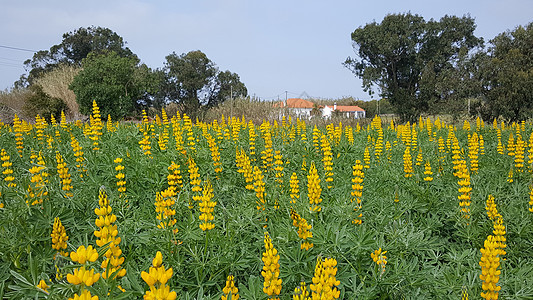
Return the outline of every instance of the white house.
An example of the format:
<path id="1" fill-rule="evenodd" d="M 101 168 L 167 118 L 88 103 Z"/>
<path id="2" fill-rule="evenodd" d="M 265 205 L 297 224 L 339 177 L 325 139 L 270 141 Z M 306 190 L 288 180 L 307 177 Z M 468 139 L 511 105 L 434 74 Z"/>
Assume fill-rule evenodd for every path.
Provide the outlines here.
<path id="1" fill-rule="evenodd" d="M 361 108 L 358 106 L 339 106 L 335 104 L 331 106 L 326 105 L 322 110 L 322 116 L 327 119 L 329 119 L 332 115 L 334 111 L 337 111 L 341 113 L 343 117 L 350 118 L 358 119 L 361 118 L 365 118 L 366 114 L 365 110 Z"/>
<path id="2" fill-rule="evenodd" d="M 274 104 L 275 107 L 284 108 L 288 108 L 289 112 L 299 118 L 304 118 L 309 119 L 311 116 L 311 112 L 314 106 L 314 103 L 307 100 L 302 99 L 298 98 L 290 98 L 285 101 L 281 101 Z"/>

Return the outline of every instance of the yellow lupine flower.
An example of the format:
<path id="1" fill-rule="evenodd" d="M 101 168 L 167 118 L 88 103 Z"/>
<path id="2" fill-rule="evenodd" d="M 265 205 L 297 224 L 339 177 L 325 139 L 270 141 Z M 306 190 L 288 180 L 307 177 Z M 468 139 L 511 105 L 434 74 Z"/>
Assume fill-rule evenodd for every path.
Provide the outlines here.
<path id="1" fill-rule="evenodd" d="M 223 289 L 223 293 L 225 293 L 221 296 L 221 300 L 238 300 L 239 298 L 238 289 L 235 285 L 234 276 L 230 274 L 227 278 L 225 287 Z"/>
<path id="2" fill-rule="evenodd" d="M 70 255 L 71 260 L 80 264 L 85 264 L 85 262 L 95 262 L 98 257 L 99 256 L 96 250 L 90 244 L 87 248 L 83 245 L 78 247 L 78 248 L 75 252 L 71 252 Z"/>
<path id="3" fill-rule="evenodd" d="M 47 290 L 49 287 L 43 279 L 41 279 L 36 287 L 42 289 L 43 291 L 48 292 Z"/>
<path id="4" fill-rule="evenodd" d="M 74 270 L 73 274 L 67 274 L 67 281 L 72 284 L 77 285 L 78 285 L 82 284 L 86 286 L 92 286 L 95 282 L 99 280 L 100 276 L 100 273 L 95 273 L 95 269 L 86 270 L 84 265 L 82 267 L 75 269 Z"/>

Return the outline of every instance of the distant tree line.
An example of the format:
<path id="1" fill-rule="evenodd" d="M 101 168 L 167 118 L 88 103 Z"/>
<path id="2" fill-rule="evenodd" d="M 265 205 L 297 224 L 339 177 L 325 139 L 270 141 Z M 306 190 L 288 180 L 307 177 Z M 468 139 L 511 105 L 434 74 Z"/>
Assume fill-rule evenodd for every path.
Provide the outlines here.
<path id="1" fill-rule="evenodd" d="M 363 80 L 363 89 L 380 100 L 352 102 L 367 111 L 368 118 L 377 113 L 395 112 L 403 121 L 416 121 L 421 114 L 450 114 L 455 117 L 461 112 L 480 116 L 487 121 L 500 117 L 513 121 L 528 119 L 533 113 L 533 22 L 502 33 L 486 43 L 474 35 L 475 21 L 469 16 L 445 16 L 438 20 L 427 20 L 416 14 L 389 14 L 379 23 L 374 21 L 356 29 L 351 36 L 356 56 L 347 58 L 343 64 Z M 159 109 L 172 103 L 192 117 L 203 116 L 205 112 L 232 97 L 246 97 L 248 93 L 238 74 L 221 70 L 202 52 L 198 50 L 178 55 L 174 52 L 166 56 L 163 68 L 154 70 L 142 63 L 139 57 L 126 47 L 123 38 L 108 28 L 88 27 L 75 30 L 64 34 L 61 43 L 36 53 L 24 64 L 28 71 L 15 84 L 15 88 L 28 88 L 31 92 L 26 108 L 31 114 L 39 113 L 48 118 L 50 113 L 59 116 L 60 110 L 79 110 L 83 114 L 89 115 L 93 99 L 97 101 L 104 117 L 108 115 L 115 119 L 138 115 L 142 109 L 151 108 Z M 62 70 L 69 71 L 63 78 L 74 78 L 58 84 L 75 95 L 75 102 L 65 99 L 66 91 L 55 94 L 42 84 Z"/>
<path id="2" fill-rule="evenodd" d="M 64 34 L 62 42 L 46 50 L 35 53 L 33 57 L 25 62 L 25 68 L 30 71 L 21 77 L 15 84 L 16 88 L 30 88 L 33 96 L 26 98 L 28 111 L 42 114 L 47 118 L 53 113 L 57 118 L 61 111 L 69 107 L 58 102 L 58 98 L 45 93 L 38 83 L 40 79 L 67 65 L 77 69 L 77 75 L 64 88 L 72 90 L 75 94 L 80 113 L 90 115 L 93 99 L 97 102 L 105 119 L 109 114 L 114 120 L 136 115 L 143 109 L 154 107 L 159 109 L 171 103 L 177 104 L 180 110 L 192 117 L 201 116 L 208 109 L 215 106 L 231 97 L 247 97 L 247 90 L 237 74 L 227 71 L 220 71 L 216 66 L 205 54 L 198 50 L 178 55 L 174 53 L 167 55 L 164 68 L 154 70 L 145 65 L 125 44 L 121 36 L 107 28 L 89 27 L 75 30 Z"/>
<path id="3" fill-rule="evenodd" d="M 347 57 L 344 65 L 363 80 L 363 87 L 371 96 L 376 90 L 380 97 L 386 98 L 403 121 L 416 121 L 421 114 L 432 114 L 447 113 L 455 116 L 469 103 L 467 111 L 472 115 L 478 115 L 488 121 L 500 116 L 511 121 L 523 120 L 531 117 L 533 112 L 533 23 L 499 34 L 485 45 L 483 39 L 474 36 L 475 24 L 474 19 L 469 16 L 445 16 L 438 20 L 425 20 L 420 16 L 407 13 L 387 15 L 380 23 L 372 22 L 356 29 L 351 36 L 357 57 Z"/>

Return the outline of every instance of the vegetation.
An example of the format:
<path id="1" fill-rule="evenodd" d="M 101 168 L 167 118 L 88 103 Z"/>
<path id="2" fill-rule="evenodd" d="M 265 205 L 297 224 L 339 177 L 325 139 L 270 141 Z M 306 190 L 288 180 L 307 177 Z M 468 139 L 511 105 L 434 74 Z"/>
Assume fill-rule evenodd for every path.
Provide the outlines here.
<path id="1" fill-rule="evenodd" d="M 67 109 L 67 107 L 63 101 L 58 98 L 52 97 L 45 93 L 41 87 L 37 85 L 33 85 L 30 89 L 31 93 L 25 100 L 25 104 L 23 108 L 26 116 L 35 118 L 37 115 L 41 115 L 49 122 L 52 117 L 56 118 L 56 120 L 60 118 L 61 113 Z"/>
<path id="2" fill-rule="evenodd" d="M 24 87 L 33 84 L 34 80 L 43 74 L 52 70 L 61 65 L 66 65 L 81 66 L 82 60 L 92 52 L 96 54 L 101 54 L 110 51 L 114 51 L 121 57 L 137 57 L 125 45 L 123 38 L 113 31 L 107 28 L 97 27 L 92 26 L 87 28 L 82 28 L 63 34 L 63 39 L 61 43 L 57 45 L 53 45 L 49 50 L 42 50 L 34 54 L 32 58 L 24 62 L 25 66 L 29 71 L 29 74 L 21 76 L 20 80 L 15 85 L 16 88 Z"/>
<path id="3" fill-rule="evenodd" d="M 479 109 L 480 114 L 487 119 L 500 116 L 513 121 L 528 119 L 532 114 L 533 110 L 532 96 L 533 84 L 533 58 L 531 53 L 533 53 L 533 23 L 530 23 L 524 27 L 520 26 L 512 31 L 508 31 L 500 34 L 490 41 L 491 45 L 488 52 L 483 54 L 479 59 L 482 72 L 480 76 L 483 87 L 483 94 L 487 99 Z"/>
<path id="4" fill-rule="evenodd" d="M 461 53 L 467 53 L 472 49 L 482 44 L 482 40 L 474 36 L 475 24 L 471 17 L 444 16 L 438 21 L 433 20 L 425 21 L 423 17 L 408 13 L 387 15 L 381 23 L 372 22 L 355 30 L 352 34 L 352 39 L 358 58 L 348 58 L 344 64 L 357 76 L 363 80 L 363 88 L 371 94 L 377 88 L 381 97 L 387 98 L 403 121 L 415 121 L 422 112 L 427 112 L 433 103 L 446 99 L 445 95 L 456 93 L 457 85 L 441 86 L 442 90 L 438 94 L 437 83 L 442 81 L 456 65 Z"/>
<path id="5" fill-rule="evenodd" d="M 119 119 L 133 115 L 135 110 L 149 105 L 150 101 L 148 93 L 156 91 L 157 87 L 157 78 L 145 64 L 139 65 L 139 60 L 131 57 L 120 57 L 116 52 L 111 52 L 104 54 L 89 53 L 89 56 L 82 61 L 82 69 L 74 78 L 70 86 L 76 95 L 76 101 L 78 102 L 81 113 L 87 115 L 91 113 L 93 100 L 101 103 L 101 112 L 106 119 L 109 114 L 114 119 Z"/>
<path id="6" fill-rule="evenodd" d="M 164 71 L 164 79 L 161 84 L 162 84 L 161 92 L 158 100 L 162 105 L 174 102 L 180 106 L 182 112 L 185 112 L 194 118 L 198 116 L 202 117 L 206 109 L 212 108 L 225 101 L 233 97 L 247 97 L 247 90 L 244 84 L 240 80 L 238 75 L 229 71 L 220 72 L 213 62 L 201 51 L 192 51 L 179 56 L 174 53 L 167 56 Z"/>
<path id="7" fill-rule="evenodd" d="M 187 115 L 168 116 L 163 112 L 152 121 L 145 117 L 140 124 L 103 122 L 95 103 L 90 123 L 46 123 L 39 117 L 34 125 L 15 119 L 12 125 L 0 126 L 2 171 L 0 185 L 0 299 L 66 299 L 81 295 L 90 299 L 129 299 L 161 295 L 166 299 L 259 299 L 291 299 L 293 295 L 343 299 L 457 299 L 469 297 L 527 299 L 533 297 L 533 252 L 530 243 L 533 232 L 533 194 L 530 183 L 533 161 L 532 123 L 484 123 L 479 119 L 458 128 L 436 121 L 422 119 L 416 124 L 397 125 L 375 118 L 369 126 L 333 124 L 310 126 L 304 121 L 284 118 L 281 122 L 256 124 L 245 119 L 221 117 L 210 123 L 193 123 Z"/>

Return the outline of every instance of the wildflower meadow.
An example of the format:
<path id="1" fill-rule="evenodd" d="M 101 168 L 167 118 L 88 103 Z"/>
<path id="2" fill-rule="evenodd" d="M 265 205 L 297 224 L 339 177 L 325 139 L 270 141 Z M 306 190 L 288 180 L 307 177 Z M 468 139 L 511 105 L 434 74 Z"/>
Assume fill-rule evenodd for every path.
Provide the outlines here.
<path id="1" fill-rule="evenodd" d="M 372 122 L 347 126 L 337 122 L 315 127 L 291 116 L 258 124 L 241 117 L 221 116 L 209 124 L 181 115 L 168 116 L 164 110 L 152 120 L 145 116 L 139 123 L 116 122 L 101 115 L 95 102 L 89 122 L 67 122 L 65 117 L 47 122 L 40 115 L 31 124 L 16 117 L 7 124 L 0 123 L 0 299 L 398 299 L 533 299 L 533 125 L 528 122 L 513 123 L 467 120 L 460 124 L 447 124 L 439 119 L 422 118 L 415 124 L 397 124 L 375 117 Z"/>

